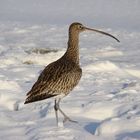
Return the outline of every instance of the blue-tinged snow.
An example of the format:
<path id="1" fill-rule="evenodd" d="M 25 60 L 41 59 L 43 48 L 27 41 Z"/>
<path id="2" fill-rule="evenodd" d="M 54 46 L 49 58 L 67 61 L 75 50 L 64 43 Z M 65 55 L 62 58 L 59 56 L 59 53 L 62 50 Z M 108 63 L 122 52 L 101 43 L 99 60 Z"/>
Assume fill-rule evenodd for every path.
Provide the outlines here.
<path id="1" fill-rule="evenodd" d="M 88 0 L 84 1 L 78 0 L 60 0 L 59 2 L 55 0 L 47 1 L 49 0 L 0 0 L 0 15 L 1 19 L 0 24 L 0 140 L 94 140 L 140 140 L 140 54 L 140 4 L 140 0 Z M 97 28 L 112 34 L 118 38 L 121 42 L 119 43 L 111 38 L 92 32 L 85 32 L 80 35 L 80 63 L 83 70 L 83 75 L 81 80 L 77 87 L 66 97 L 61 101 L 61 108 L 72 118 L 78 121 L 78 124 L 72 123 L 67 123 L 63 125 L 62 118 L 60 114 L 60 127 L 56 127 L 55 116 L 53 108 L 54 103 L 52 99 L 45 100 L 40 102 L 24 105 L 26 94 L 30 89 L 45 66 L 61 57 L 67 49 L 68 26 L 74 21 L 78 21 L 89 27 Z M 47 51 L 51 51 L 48 53 L 43 53 Z"/>

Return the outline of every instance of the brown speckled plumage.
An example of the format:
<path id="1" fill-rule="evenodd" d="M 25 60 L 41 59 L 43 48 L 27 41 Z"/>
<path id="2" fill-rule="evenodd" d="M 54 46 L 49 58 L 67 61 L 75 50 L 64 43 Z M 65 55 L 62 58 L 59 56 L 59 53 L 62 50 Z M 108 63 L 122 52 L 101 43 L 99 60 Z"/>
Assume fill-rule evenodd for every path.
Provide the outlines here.
<path id="1" fill-rule="evenodd" d="M 80 67 L 78 65 L 71 61 L 64 59 L 60 59 L 48 65 L 43 71 L 39 77 L 37 81 L 32 88 L 31 91 L 28 92 L 26 101 L 25 103 L 33 102 L 45 99 L 51 97 L 56 96 L 62 94 L 63 94 L 67 95 L 78 83 L 81 77 L 82 71 Z"/>
<path id="2" fill-rule="evenodd" d="M 55 100 L 55 106 L 54 106 L 56 117 L 57 123 L 58 125 L 58 116 L 57 112 L 59 109 L 60 113 L 64 116 L 64 122 L 68 120 L 74 122 L 60 109 L 59 104 L 62 97 L 63 96 L 65 96 L 70 93 L 70 92 L 78 83 L 80 79 L 82 74 L 82 70 L 79 65 L 79 33 L 83 31 L 88 30 L 94 31 L 99 33 L 107 35 L 119 41 L 119 40 L 110 34 L 109 34 L 105 32 L 94 29 L 91 29 L 84 26 L 80 23 L 74 22 L 76 23 L 72 23 L 69 28 L 69 33 L 68 46 L 67 50 L 63 56 L 59 59 L 57 61 L 53 62 L 47 66 L 46 67 L 42 72 L 33 86 L 31 90 L 27 93 L 27 97 L 25 103 L 25 104 L 29 103 L 46 99 L 52 97 L 57 97 Z"/>

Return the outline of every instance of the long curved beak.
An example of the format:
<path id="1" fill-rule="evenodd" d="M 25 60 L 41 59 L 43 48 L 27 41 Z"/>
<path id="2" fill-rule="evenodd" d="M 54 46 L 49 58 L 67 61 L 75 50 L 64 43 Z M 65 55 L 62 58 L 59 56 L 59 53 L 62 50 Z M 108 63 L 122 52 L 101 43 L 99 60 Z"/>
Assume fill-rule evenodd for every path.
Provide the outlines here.
<path id="1" fill-rule="evenodd" d="M 99 30 L 89 28 L 85 27 L 83 28 L 86 30 L 94 31 L 108 36 L 109 36 L 113 38 L 118 42 L 120 42 L 117 38 L 110 34 Z"/>

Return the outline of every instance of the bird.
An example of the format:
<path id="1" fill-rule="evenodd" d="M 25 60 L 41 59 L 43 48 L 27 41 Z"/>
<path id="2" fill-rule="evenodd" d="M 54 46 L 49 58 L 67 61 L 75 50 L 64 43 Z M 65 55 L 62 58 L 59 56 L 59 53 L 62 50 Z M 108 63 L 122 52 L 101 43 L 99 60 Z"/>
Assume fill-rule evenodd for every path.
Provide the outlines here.
<path id="1" fill-rule="evenodd" d="M 78 22 L 74 22 L 69 26 L 68 37 L 67 49 L 63 56 L 57 60 L 47 65 L 43 71 L 41 73 L 29 92 L 27 93 L 27 97 L 24 103 L 25 104 L 31 103 L 34 102 L 39 101 L 53 97 L 54 99 L 54 109 L 56 118 L 56 122 L 58 126 L 58 110 L 64 117 L 63 124 L 67 121 L 74 122 L 76 123 L 77 121 L 72 120 L 69 116 L 64 113 L 60 107 L 60 103 L 61 99 L 68 95 L 72 90 L 76 87 L 80 80 L 82 75 L 82 70 L 79 63 L 79 34 L 87 30 L 97 32 L 111 37 L 117 41 L 118 42 L 120 42 L 117 38 L 110 34 L 106 32 L 91 28 L 89 28 Z"/>

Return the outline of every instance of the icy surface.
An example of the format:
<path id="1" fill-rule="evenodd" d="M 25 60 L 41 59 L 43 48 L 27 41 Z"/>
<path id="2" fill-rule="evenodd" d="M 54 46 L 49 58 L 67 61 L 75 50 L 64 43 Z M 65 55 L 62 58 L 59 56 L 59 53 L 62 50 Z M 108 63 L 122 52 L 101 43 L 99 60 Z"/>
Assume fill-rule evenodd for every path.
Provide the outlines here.
<path id="1" fill-rule="evenodd" d="M 26 1 L 10 0 L 4 0 L 0 6 L 1 8 L 0 14 L 4 20 L 0 22 L 0 140 L 140 140 L 140 32 L 140 28 L 138 26 L 140 23 L 140 4 L 138 0 L 131 1 L 129 0 L 120 0 L 112 2 L 109 0 L 105 1 L 101 0 L 98 1 L 94 0 L 95 4 L 90 0 L 83 2 L 78 0 L 75 5 L 73 0 L 68 10 L 67 7 L 71 2 L 66 1 L 61 8 L 60 5 L 64 2 L 63 0 L 59 3 L 54 0 L 47 3 L 53 7 L 58 14 L 51 13 L 51 8 L 46 9 L 47 5 L 44 5 L 48 2 L 42 0 L 39 2 L 35 0 L 33 6 L 36 9 L 32 9 L 32 4 L 33 0 Z M 72 118 L 78 121 L 78 124 L 68 122 L 63 125 L 62 120 L 63 118 L 60 114 L 60 127 L 56 126 L 54 110 L 53 111 L 54 100 L 50 99 L 39 102 L 26 105 L 23 104 L 26 97 L 26 94 L 30 89 L 40 73 L 46 65 L 62 56 L 66 50 L 68 23 L 76 19 L 82 21 L 88 26 L 93 27 L 99 23 L 101 29 L 114 35 L 122 42 L 118 43 L 114 40 L 108 37 L 90 32 L 85 32 L 80 35 L 80 61 L 83 71 L 83 75 L 81 80 L 77 87 L 66 97 L 61 101 L 61 108 Z M 85 10 L 90 11 L 86 13 L 79 8 L 77 9 L 77 13 L 75 14 L 76 9 L 76 5 L 85 5 Z M 49 17 L 48 11 L 50 10 L 50 18 L 43 24 L 43 17 Z M 56 22 L 52 21 L 61 14 L 66 16 L 61 16 L 62 21 L 61 22 L 56 18 Z M 109 9 L 110 11 L 103 12 L 98 9 L 100 6 L 103 9 Z M 108 22 L 103 17 L 101 21 L 97 16 L 106 17 L 110 19 Z M 65 17 L 69 15 L 75 15 L 69 20 Z M 36 8 L 38 2 L 40 7 L 38 12 Z M 42 18 L 42 21 L 36 23 L 36 20 Z M 119 23 L 116 23 L 116 18 L 120 18 Z M 19 14 L 23 13 L 22 21 Z M 28 23 L 28 16 L 32 17 Z M 113 7 L 118 6 L 113 11 L 113 9 Z M 86 14 L 91 15 L 86 18 Z M 125 26 L 123 25 L 127 22 L 129 23 Z M 93 12 L 92 9 L 92 5 L 94 5 Z M 91 14 L 93 13 L 96 15 L 95 17 Z M 58 8 L 53 4 L 57 4 Z M 19 7 L 23 5 L 23 9 Z M 40 15 L 35 17 L 37 13 Z M 96 21 L 92 24 L 92 20 Z"/>

